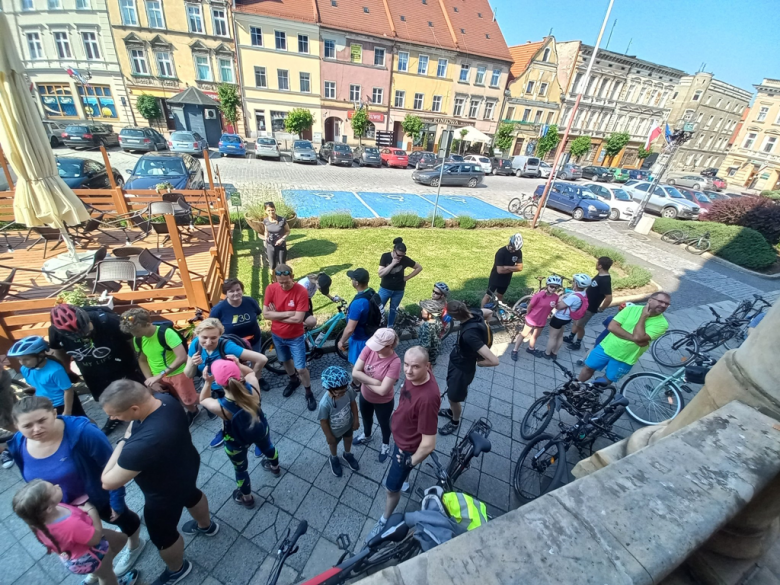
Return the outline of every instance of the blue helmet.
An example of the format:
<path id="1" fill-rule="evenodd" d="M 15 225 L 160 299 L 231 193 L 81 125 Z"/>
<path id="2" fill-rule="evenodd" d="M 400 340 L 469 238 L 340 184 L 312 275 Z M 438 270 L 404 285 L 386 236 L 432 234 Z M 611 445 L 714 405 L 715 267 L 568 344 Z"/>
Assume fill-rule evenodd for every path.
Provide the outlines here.
<path id="1" fill-rule="evenodd" d="M 333 389 L 343 387 L 349 384 L 352 379 L 346 370 L 337 366 L 330 366 L 323 371 L 321 375 L 321 382 L 323 389 L 327 391 Z"/>
<path id="2" fill-rule="evenodd" d="M 8 357 L 18 357 L 28 355 L 34 355 L 48 351 L 49 347 L 48 343 L 40 336 L 29 336 L 17 342 L 13 345 L 8 353 Z"/>

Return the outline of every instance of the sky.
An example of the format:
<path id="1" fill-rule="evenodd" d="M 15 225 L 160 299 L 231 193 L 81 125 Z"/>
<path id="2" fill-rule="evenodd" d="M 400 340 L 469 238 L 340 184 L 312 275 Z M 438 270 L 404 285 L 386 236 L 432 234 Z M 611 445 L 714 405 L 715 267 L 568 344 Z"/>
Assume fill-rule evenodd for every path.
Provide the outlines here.
<path id="1" fill-rule="evenodd" d="M 778 32 L 780 28 L 780 0 L 615 0 L 601 46 L 612 51 L 632 55 L 645 60 L 679 69 L 694 75 L 705 62 L 704 70 L 713 74 L 718 79 L 750 91 L 765 78 L 780 79 L 780 52 L 778 48 Z M 551 2 L 536 0 L 490 0 L 508 46 L 539 40 L 551 32 L 557 41 L 579 40 L 591 45 L 595 43 L 610 0 L 555 0 Z M 617 18 L 609 45 L 606 41 Z"/>

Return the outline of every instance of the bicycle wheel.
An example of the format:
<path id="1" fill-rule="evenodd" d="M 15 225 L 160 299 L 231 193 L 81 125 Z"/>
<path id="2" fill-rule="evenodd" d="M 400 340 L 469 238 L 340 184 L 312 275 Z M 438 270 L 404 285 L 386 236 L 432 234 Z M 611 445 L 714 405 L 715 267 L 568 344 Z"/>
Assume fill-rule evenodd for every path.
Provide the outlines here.
<path id="1" fill-rule="evenodd" d="M 746 320 L 748 315 L 753 307 L 753 303 L 748 300 L 743 300 L 738 306 L 735 310 L 730 317 L 731 318 L 739 320 Z"/>
<path id="2" fill-rule="evenodd" d="M 724 344 L 729 340 L 736 336 L 738 332 L 738 328 L 714 323 L 712 323 L 700 328 L 699 347 L 701 352 L 710 352 Z"/>
<path id="3" fill-rule="evenodd" d="M 678 368 L 690 361 L 699 351 L 699 343 L 695 335 L 683 330 L 670 330 L 654 341 L 651 346 L 651 353 L 656 362 L 663 366 L 671 368 Z"/>
<path id="4" fill-rule="evenodd" d="M 516 466 L 513 482 L 513 487 L 517 495 L 527 503 L 552 490 L 562 485 L 567 464 L 566 459 L 566 449 L 563 441 L 556 441 L 550 434 L 543 434 L 527 445 L 521 454 Z"/>
<path id="5" fill-rule="evenodd" d="M 710 240 L 709 240 L 702 237 L 690 242 L 686 246 L 686 251 L 693 254 L 700 255 L 709 250 L 710 248 Z"/>
<path id="6" fill-rule="evenodd" d="M 269 336 L 263 343 L 261 347 L 261 352 L 269 360 L 263 368 L 279 375 L 285 374 L 285 370 L 283 364 L 278 359 L 274 343 L 273 338 Z"/>
<path id="7" fill-rule="evenodd" d="M 677 416 L 682 408 L 683 401 L 680 389 L 677 384 L 661 374 L 645 372 L 632 375 L 625 381 L 620 392 L 631 402 L 626 410 L 631 417 L 638 422 L 648 425 L 655 425 Z"/>
<path id="8" fill-rule="evenodd" d="M 344 333 L 345 329 L 341 329 L 336 336 L 335 341 L 335 348 L 336 352 L 340 357 L 346 361 L 348 361 L 348 352 L 346 353 L 340 349 L 339 344 Z"/>
<path id="9" fill-rule="evenodd" d="M 522 206 L 522 202 L 520 198 L 513 198 L 508 205 L 508 210 L 510 213 L 517 214 Z"/>
<path id="10" fill-rule="evenodd" d="M 662 235 L 661 238 L 662 241 L 673 244 L 678 244 L 682 242 L 685 237 L 685 233 L 681 230 L 669 230 Z"/>
<path id="11" fill-rule="evenodd" d="M 453 326 L 453 321 L 451 318 L 447 321 L 442 323 L 442 328 L 439 333 L 439 338 L 442 342 L 452 332 Z"/>
<path id="12" fill-rule="evenodd" d="M 555 411 L 553 396 L 546 395 L 534 401 L 522 419 L 520 431 L 521 437 L 526 440 L 530 440 L 535 438 L 544 432 L 552 419 Z"/>
<path id="13" fill-rule="evenodd" d="M 523 311 L 527 311 L 528 306 L 533 295 L 525 295 L 518 300 L 513 306 L 513 310 L 519 312 Z"/>
<path id="14" fill-rule="evenodd" d="M 538 207 L 539 206 L 533 203 L 530 203 L 523 208 L 521 213 L 524 219 L 528 220 L 532 220 L 535 216 L 537 212 Z"/>
<path id="15" fill-rule="evenodd" d="M 747 337 L 748 328 L 748 324 L 746 324 L 735 330 L 735 334 L 724 342 L 723 345 L 726 349 L 736 349 L 744 342 Z"/>

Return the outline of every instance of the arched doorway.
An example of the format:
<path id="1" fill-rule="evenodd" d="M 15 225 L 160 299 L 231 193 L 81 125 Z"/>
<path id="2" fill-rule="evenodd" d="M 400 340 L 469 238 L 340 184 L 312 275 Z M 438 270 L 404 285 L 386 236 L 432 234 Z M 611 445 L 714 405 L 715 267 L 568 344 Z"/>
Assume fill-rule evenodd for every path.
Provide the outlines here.
<path id="1" fill-rule="evenodd" d="M 325 138 L 325 142 L 337 141 L 341 141 L 342 131 L 342 120 L 337 117 L 327 117 L 324 122 Z"/>

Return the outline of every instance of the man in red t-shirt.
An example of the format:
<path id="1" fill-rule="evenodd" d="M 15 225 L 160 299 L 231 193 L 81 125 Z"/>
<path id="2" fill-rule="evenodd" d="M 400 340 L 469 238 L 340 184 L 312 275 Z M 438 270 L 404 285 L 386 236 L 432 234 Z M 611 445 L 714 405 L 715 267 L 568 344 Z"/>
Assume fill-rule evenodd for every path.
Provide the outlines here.
<path id="1" fill-rule="evenodd" d="M 386 506 L 384 514 L 369 534 L 366 541 L 382 531 L 388 519 L 398 504 L 402 487 L 414 467 L 422 462 L 434 451 L 436 443 L 438 416 L 441 400 L 439 387 L 432 373 L 427 350 L 420 346 L 415 346 L 408 349 L 404 356 L 405 381 L 400 393 L 399 404 L 392 416 L 391 429 L 395 445 L 385 484 L 387 492 Z"/>
<path id="2" fill-rule="evenodd" d="M 264 318 L 272 321 L 271 332 L 278 360 L 282 362 L 290 380 L 283 392 L 283 397 L 289 397 L 303 381 L 308 410 L 313 411 L 318 407 L 311 390 L 310 374 L 306 366 L 306 349 L 303 324 L 309 305 L 309 298 L 306 288 L 295 282 L 292 269 L 284 264 L 278 264 L 274 270 L 276 281 L 267 287 L 264 298 Z"/>

